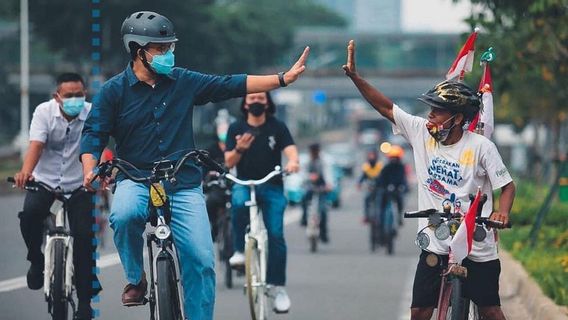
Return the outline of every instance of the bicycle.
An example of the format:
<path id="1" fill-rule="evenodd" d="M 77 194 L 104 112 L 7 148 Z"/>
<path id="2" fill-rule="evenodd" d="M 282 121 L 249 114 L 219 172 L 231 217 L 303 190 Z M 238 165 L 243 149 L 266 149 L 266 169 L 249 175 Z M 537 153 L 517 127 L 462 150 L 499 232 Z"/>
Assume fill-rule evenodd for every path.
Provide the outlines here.
<path id="1" fill-rule="evenodd" d="M 463 296 L 462 289 L 463 283 L 467 277 L 467 268 L 457 263 L 449 263 L 434 253 L 430 253 L 426 260 L 428 265 L 432 267 L 439 265 L 443 267 L 442 278 L 437 306 L 436 320 L 472 320 L 481 319 L 476 305 L 468 298 Z M 461 213 L 451 212 L 451 205 L 449 200 L 445 200 L 443 204 L 443 211 L 439 212 L 435 209 L 430 209 L 419 211 L 405 213 L 403 218 L 428 218 L 428 225 L 418 232 L 416 242 L 417 246 L 424 251 L 427 248 L 430 242 L 429 236 L 423 232 L 426 228 L 433 228 L 435 237 L 440 240 L 445 240 L 454 236 L 459 227 L 460 223 Z M 473 237 L 474 241 L 483 241 L 488 233 L 485 227 L 494 228 L 511 228 L 511 223 L 505 225 L 498 221 L 491 220 L 486 217 L 481 217 L 481 213 L 483 206 L 487 199 L 487 194 L 482 194 L 476 214 L 476 226 Z M 474 196 L 470 194 L 470 199 L 473 203 Z"/>
<path id="2" fill-rule="evenodd" d="M 394 240 L 396 236 L 396 231 L 395 216 L 398 211 L 398 207 L 396 203 L 396 197 L 395 193 L 397 189 L 393 184 L 389 184 L 386 189 L 379 193 L 384 197 L 383 203 L 384 201 L 384 206 L 382 210 L 379 210 L 380 218 L 378 221 L 379 232 L 379 236 L 381 243 L 385 245 L 387 249 L 387 253 L 390 255 L 394 254 Z"/>
<path id="3" fill-rule="evenodd" d="M 45 298 L 48 305 L 48 311 L 51 315 L 53 320 L 67 320 L 69 316 L 69 305 L 71 305 L 73 317 L 76 312 L 76 306 L 72 296 L 74 290 L 73 283 L 74 270 L 73 265 L 73 238 L 68 227 L 67 222 L 69 197 L 81 191 L 86 191 L 82 186 L 70 191 L 64 191 L 58 188 L 53 188 L 46 184 L 40 181 L 27 181 L 24 187 L 24 189 L 30 192 L 37 192 L 40 188 L 45 190 L 52 194 L 55 199 L 50 209 L 51 214 L 45 219 L 46 238 L 44 252 L 44 286 L 43 284 Z M 14 177 L 10 177 L 6 180 L 11 183 L 15 183 Z"/>
<path id="4" fill-rule="evenodd" d="M 149 303 L 151 320 L 156 320 L 156 314 L 159 320 L 181 320 L 185 319 L 182 296 L 179 286 L 179 275 L 175 245 L 170 227 L 171 217 L 171 208 L 163 184 L 166 181 L 172 184 L 176 183 L 176 175 L 185 162 L 191 158 L 198 164 L 205 164 L 218 172 L 223 172 L 223 169 L 207 157 L 207 151 L 194 150 L 187 153 L 178 161 L 168 160 L 161 160 L 154 163 L 150 176 L 146 177 L 135 177 L 124 167 L 125 165 L 135 170 L 140 171 L 132 164 L 119 158 L 115 158 L 99 165 L 96 169 L 96 174 L 94 178 L 101 177 L 111 177 L 113 169 L 117 169 L 129 179 L 136 182 L 148 184 L 150 199 L 148 207 L 150 213 L 149 222 L 155 229 L 151 232 L 146 232 L 146 243 L 150 264 L 150 292 L 148 298 L 144 299 L 143 304 Z M 153 245 L 157 247 L 157 254 L 154 256 Z"/>
<path id="5" fill-rule="evenodd" d="M 306 235 L 308 239 L 309 244 L 310 252 L 315 253 L 317 250 L 318 243 L 320 238 L 320 225 L 322 217 L 322 210 L 326 209 L 321 207 L 327 205 L 326 192 L 324 187 L 318 186 L 312 186 L 312 190 L 311 195 L 309 200 L 308 198 L 308 212 L 306 230 Z"/>
<path id="6" fill-rule="evenodd" d="M 368 210 L 369 228 L 369 232 L 370 248 L 371 252 L 375 252 L 378 246 L 382 245 L 382 240 L 380 220 L 380 193 L 377 188 L 375 181 L 373 179 L 368 185 L 368 192 L 370 199 L 367 210 Z"/>
<path id="7" fill-rule="evenodd" d="M 250 188 L 250 200 L 245 205 L 249 207 L 250 219 L 249 230 L 245 236 L 245 272 L 246 280 L 245 291 L 248 298 L 250 311 L 252 320 L 263 320 L 267 319 L 267 298 L 270 287 L 266 282 L 266 277 L 268 250 L 268 235 L 256 199 L 256 193 L 255 186 L 265 183 L 276 176 L 284 174 L 279 165 L 274 170 L 261 179 L 257 180 L 241 180 L 229 173 L 224 174 L 226 178 L 236 183 Z"/>
<path id="8" fill-rule="evenodd" d="M 230 290 L 233 286 L 233 270 L 230 265 L 229 260 L 233 253 L 232 229 L 230 213 L 231 203 L 231 191 L 226 180 L 220 175 L 208 174 L 208 180 L 204 184 L 206 192 L 205 193 L 207 197 L 213 189 L 216 189 L 223 194 L 223 200 L 225 203 L 224 209 L 219 207 L 215 215 L 217 221 L 214 221 L 216 233 L 215 240 L 217 242 L 218 252 L 218 256 L 220 263 L 223 268 L 224 282 L 225 286 Z"/>

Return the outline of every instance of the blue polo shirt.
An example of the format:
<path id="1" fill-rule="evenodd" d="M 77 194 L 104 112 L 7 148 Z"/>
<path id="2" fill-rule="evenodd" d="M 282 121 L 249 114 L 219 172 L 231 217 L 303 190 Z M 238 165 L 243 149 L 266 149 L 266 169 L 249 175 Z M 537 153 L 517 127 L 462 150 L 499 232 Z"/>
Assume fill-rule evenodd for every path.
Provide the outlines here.
<path id="1" fill-rule="evenodd" d="M 148 176 L 155 161 L 166 159 L 177 160 L 188 151 L 195 148 L 193 133 L 193 110 L 194 106 L 246 95 L 246 74 L 221 76 L 203 74 L 181 68 L 174 68 L 168 76 L 160 76 L 154 87 L 137 79 L 130 64 L 125 70 L 104 83 L 100 91 L 94 98 L 91 110 L 86 120 L 82 133 L 80 154 L 89 153 L 100 159 L 101 152 L 107 144 L 110 136 L 115 139 L 117 157 L 127 161 L 142 169 L 142 172 L 130 171 L 136 176 Z M 191 161 L 187 161 L 185 166 L 178 173 L 176 186 L 166 186 L 175 190 L 199 186 L 201 182 L 201 169 Z"/>

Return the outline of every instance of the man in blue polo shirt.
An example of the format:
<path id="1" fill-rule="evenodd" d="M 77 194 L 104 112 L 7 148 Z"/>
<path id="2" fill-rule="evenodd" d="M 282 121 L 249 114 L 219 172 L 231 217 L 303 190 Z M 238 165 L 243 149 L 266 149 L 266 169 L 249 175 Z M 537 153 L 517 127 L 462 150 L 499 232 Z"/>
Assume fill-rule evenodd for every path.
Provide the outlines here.
<path id="1" fill-rule="evenodd" d="M 178 151 L 195 148 L 193 136 L 192 115 L 194 106 L 241 96 L 247 93 L 262 92 L 285 86 L 295 81 L 305 69 L 305 62 L 309 53 L 309 48 L 305 49 L 298 61 L 287 72 L 276 75 L 256 76 L 239 75 L 217 76 L 203 74 L 182 68 L 174 68 L 174 51 L 176 39 L 172 22 L 158 13 L 144 11 L 134 13 L 124 20 L 121 31 L 124 44 L 132 59 L 124 71 L 107 81 L 93 101 L 93 107 L 86 121 L 81 142 L 81 156 L 84 174 L 84 185 L 91 188 L 90 181 L 94 176 L 93 170 L 110 136 L 115 138 L 117 156 L 141 168 L 149 168 L 154 161 L 165 158 L 175 160 L 184 153 Z M 201 176 L 200 169 L 193 163 L 189 163 L 180 171 L 176 186 L 165 185 L 172 199 L 172 230 L 179 256 L 184 296 L 184 308 L 186 316 L 193 320 L 212 319 L 215 294 L 214 252 L 204 198 L 200 184 Z M 142 184 L 125 179 L 118 181 L 111 210 L 110 223 L 114 231 L 114 241 L 121 259 L 128 283 L 122 295 L 123 304 L 129 306 L 141 304 L 147 291 L 147 284 L 143 268 L 143 233 L 147 216 L 148 189 Z"/>

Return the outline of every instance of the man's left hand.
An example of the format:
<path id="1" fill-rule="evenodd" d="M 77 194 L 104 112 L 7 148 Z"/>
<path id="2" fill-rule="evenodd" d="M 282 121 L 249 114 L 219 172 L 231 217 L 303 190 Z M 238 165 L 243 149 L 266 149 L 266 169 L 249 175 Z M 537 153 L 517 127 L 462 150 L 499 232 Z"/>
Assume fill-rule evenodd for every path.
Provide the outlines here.
<path id="1" fill-rule="evenodd" d="M 306 68 L 305 64 L 307 59 L 309 55 L 310 49 L 309 47 L 306 47 L 303 52 L 299 59 L 297 61 L 291 68 L 291 69 L 284 74 L 284 78 L 286 85 L 288 85 L 296 81 Z"/>

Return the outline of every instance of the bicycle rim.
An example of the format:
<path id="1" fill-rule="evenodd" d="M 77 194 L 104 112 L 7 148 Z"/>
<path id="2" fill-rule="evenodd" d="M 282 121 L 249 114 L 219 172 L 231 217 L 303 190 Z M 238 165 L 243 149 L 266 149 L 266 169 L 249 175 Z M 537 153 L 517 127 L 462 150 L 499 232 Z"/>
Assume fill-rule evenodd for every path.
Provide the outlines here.
<path id="1" fill-rule="evenodd" d="M 68 320 L 68 305 L 67 296 L 65 290 L 65 263 L 66 249 L 64 241 L 60 239 L 54 240 L 53 248 L 54 256 L 54 269 L 51 284 L 51 302 L 52 320 Z"/>
<path id="2" fill-rule="evenodd" d="M 161 259 L 157 259 L 156 265 L 158 314 L 160 320 L 182 320 L 179 297 L 175 272 L 175 267 L 173 261 L 167 258 L 163 258 Z"/>
<path id="3" fill-rule="evenodd" d="M 252 320 L 262 320 L 266 319 L 266 306 L 265 285 L 261 279 L 260 253 L 255 239 L 249 238 L 245 252 L 246 258 L 245 263 L 246 283 L 247 285 L 246 290 L 249 302 L 249 306 Z"/>

